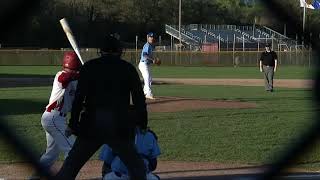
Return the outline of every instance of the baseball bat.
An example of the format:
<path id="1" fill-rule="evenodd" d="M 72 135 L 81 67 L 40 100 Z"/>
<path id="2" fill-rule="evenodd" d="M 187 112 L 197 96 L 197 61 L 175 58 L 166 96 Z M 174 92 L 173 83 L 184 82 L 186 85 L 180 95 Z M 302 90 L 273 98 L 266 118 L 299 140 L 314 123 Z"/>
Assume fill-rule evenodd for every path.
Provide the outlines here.
<path id="1" fill-rule="evenodd" d="M 64 18 L 60 20 L 60 23 L 72 47 L 75 52 L 80 60 L 83 65 L 84 63 L 81 56 L 78 46 L 78 45 L 73 34 L 69 25 L 66 19 L 67 18 Z"/>

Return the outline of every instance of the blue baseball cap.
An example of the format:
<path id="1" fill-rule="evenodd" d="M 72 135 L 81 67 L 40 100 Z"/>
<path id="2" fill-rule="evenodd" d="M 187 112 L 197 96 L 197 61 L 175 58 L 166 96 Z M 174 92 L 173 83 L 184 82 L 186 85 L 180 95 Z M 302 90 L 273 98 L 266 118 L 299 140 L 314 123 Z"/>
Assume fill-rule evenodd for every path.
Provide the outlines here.
<path id="1" fill-rule="evenodd" d="M 149 37 L 154 37 L 156 35 L 152 32 L 150 32 L 146 35 Z"/>

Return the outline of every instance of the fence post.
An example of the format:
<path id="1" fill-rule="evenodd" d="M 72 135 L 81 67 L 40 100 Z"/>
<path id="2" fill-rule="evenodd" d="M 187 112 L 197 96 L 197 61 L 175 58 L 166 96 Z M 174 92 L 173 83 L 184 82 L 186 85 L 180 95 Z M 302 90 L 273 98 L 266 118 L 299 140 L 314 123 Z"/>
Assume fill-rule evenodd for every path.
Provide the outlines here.
<path id="1" fill-rule="evenodd" d="M 228 50 L 228 45 L 229 39 L 227 34 L 227 36 L 227 52 Z"/>
<path id="2" fill-rule="evenodd" d="M 173 48 L 173 36 L 171 36 L 171 52 L 170 50 L 171 57 L 170 55 L 171 59 L 170 58 L 171 62 L 170 60 L 172 66 L 173 61 L 172 63 Z"/>
<path id="3" fill-rule="evenodd" d="M 311 48 L 312 44 L 311 43 L 312 37 L 312 33 L 310 31 L 309 38 L 309 48 Z"/>
<path id="4" fill-rule="evenodd" d="M 296 34 L 296 44 L 295 49 L 297 53 L 298 40 L 298 34 Z"/>
<path id="5" fill-rule="evenodd" d="M 271 39 L 272 43 L 271 41 L 272 45 L 271 47 L 273 48 L 274 46 L 274 34 L 272 34 Z"/>
<path id="6" fill-rule="evenodd" d="M 221 44 L 220 40 L 221 42 L 220 33 L 218 37 L 220 38 L 218 38 L 219 40 L 218 50 L 220 53 L 220 44 Z"/>
<path id="7" fill-rule="evenodd" d="M 171 51 L 173 51 L 173 36 L 171 36 Z"/>
<path id="8" fill-rule="evenodd" d="M 308 64 L 310 69 L 311 65 L 311 58 L 312 48 L 310 44 L 309 51 L 307 52 L 309 52 L 308 56 L 309 55 L 308 61 L 309 59 L 309 63 Z"/>
<path id="9" fill-rule="evenodd" d="M 235 63 L 235 44 L 236 36 L 234 33 L 233 46 L 233 66 Z"/>
<path id="10" fill-rule="evenodd" d="M 136 34 L 136 52 L 135 56 L 136 58 L 135 59 L 137 65 L 138 63 L 138 37 Z"/>
<path id="11" fill-rule="evenodd" d="M 243 52 L 245 48 L 244 34 L 243 37 Z"/>
<path id="12" fill-rule="evenodd" d="M 258 42 L 258 53 L 260 50 L 260 36 L 261 38 L 260 34 L 259 36 L 258 39 L 259 37 Z"/>

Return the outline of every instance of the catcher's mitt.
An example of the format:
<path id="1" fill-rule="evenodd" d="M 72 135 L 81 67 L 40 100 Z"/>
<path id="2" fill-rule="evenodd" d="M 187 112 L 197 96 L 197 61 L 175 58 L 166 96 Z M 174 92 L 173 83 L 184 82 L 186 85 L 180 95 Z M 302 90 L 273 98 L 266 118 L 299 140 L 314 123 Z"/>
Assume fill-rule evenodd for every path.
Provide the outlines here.
<path id="1" fill-rule="evenodd" d="M 154 63 L 155 64 L 159 66 L 161 65 L 161 60 L 159 58 L 155 58 Z"/>

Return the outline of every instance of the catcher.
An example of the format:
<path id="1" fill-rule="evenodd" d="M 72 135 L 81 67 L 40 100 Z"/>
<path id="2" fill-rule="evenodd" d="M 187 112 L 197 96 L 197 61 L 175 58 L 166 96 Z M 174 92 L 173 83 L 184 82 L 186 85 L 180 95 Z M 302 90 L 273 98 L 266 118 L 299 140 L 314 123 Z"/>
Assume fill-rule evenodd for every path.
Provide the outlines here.
<path id="1" fill-rule="evenodd" d="M 136 124 L 135 135 L 135 147 L 138 153 L 143 159 L 146 171 L 146 176 L 147 180 L 159 180 L 160 178 L 156 175 L 152 173 L 156 168 L 157 166 L 157 158 L 160 154 L 160 149 L 157 141 L 157 137 L 155 133 L 149 129 L 145 130 L 140 128 L 142 122 L 139 122 L 135 111 L 133 106 L 130 106 L 129 112 L 130 118 Z M 102 169 L 102 176 L 103 180 L 130 180 L 127 168 L 116 153 L 107 145 L 103 145 L 100 155 L 100 160 L 104 161 Z"/>
<path id="2" fill-rule="evenodd" d="M 145 131 L 137 127 L 136 130 L 135 141 L 135 145 L 139 155 L 143 158 L 146 169 L 146 176 L 147 180 L 159 180 L 160 178 L 156 175 L 152 173 L 157 167 L 157 158 L 160 154 L 160 150 L 157 142 L 157 138 L 154 132 L 150 130 Z M 129 180 L 128 170 L 117 154 L 107 145 L 103 145 L 100 155 L 100 160 L 104 161 L 102 169 L 102 174 L 103 180 Z"/>
<path id="3" fill-rule="evenodd" d="M 154 48 L 153 49 L 154 37 L 154 33 L 151 32 L 147 34 L 147 42 L 143 47 L 143 49 L 141 53 L 141 57 L 140 61 L 139 66 L 138 66 L 144 80 L 144 89 L 143 87 L 144 93 L 146 98 L 154 100 L 155 99 L 152 93 L 151 86 L 152 82 L 152 78 L 150 65 L 153 64 L 159 65 L 162 63 L 161 62 L 158 58 L 154 58 L 153 56 L 153 52 Z"/>

